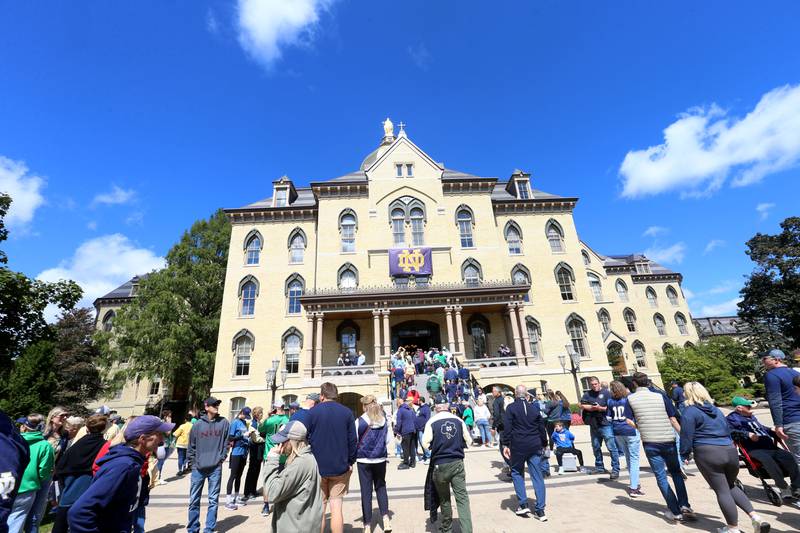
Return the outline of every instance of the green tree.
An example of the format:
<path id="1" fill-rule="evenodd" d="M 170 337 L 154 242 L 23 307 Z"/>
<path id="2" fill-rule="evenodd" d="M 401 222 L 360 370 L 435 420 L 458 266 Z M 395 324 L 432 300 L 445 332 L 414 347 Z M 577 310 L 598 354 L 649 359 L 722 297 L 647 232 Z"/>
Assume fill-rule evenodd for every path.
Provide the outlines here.
<path id="1" fill-rule="evenodd" d="M 45 414 L 53 404 L 52 399 L 57 387 L 56 375 L 54 370 L 55 350 L 55 344 L 48 340 L 41 340 L 28 346 L 25 350 L 14 362 L 14 366 L 8 377 L 3 398 L 0 402 L 0 408 L 15 417 L 22 416 L 35 412 Z"/>
<path id="2" fill-rule="evenodd" d="M 54 369 L 58 379 L 57 389 L 50 401 L 54 404 L 66 406 L 75 412 L 85 410 L 86 404 L 99 396 L 103 387 L 100 373 L 97 366 L 99 351 L 93 340 L 94 328 L 94 311 L 89 308 L 80 308 L 65 312 L 53 327 L 56 341 L 56 355 L 54 363 Z"/>
<path id="3" fill-rule="evenodd" d="M 713 339 L 694 346 L 684 347 L 673 346 L 667 349 L 659 358 L 657 362 L 662 379 L 666 383 L 674 380 L 680 383 L 695 381 L 702 383 L 709 391 L 712 397 L 722 404 L 729 402 L 731 397 L 741 386 L 733 370 L 735 364 L 745 368 L 734 354 L 734 347 L 728 344 L 731 339 Z"/>
<path id="4" fill-rule="evenodd" d="M 115 318 L 113 332 L 97 332 L 96 336 L 108 373 L 108 382 L 119 386 L 125 380 L 145 377 L 150 379 L 159 378 L 173 387 L 175 398 L 184 397 L 194 401 L 201 399 L 209 393 L 212 380 L 231 228 L 225 214 L 220 210 L 208 219 L 195 222 L 167 255 L 167 266 L 160 271 L 152 273 L 141 281 L 137 295 L 132 302 L 122 307 Z"/>
<path id="5" fill-rule="evenodd" d="M 746 243 L 748 255 L 756 266 L 741 291 L 742 300 L 739 304 L 739 315 L 747 326 L 747 336 L 746 345 L 755 353 L 761 353 L 775 347 L 782 348 L 787 354 L 800 343 L 800 257 L 800 217 L 789 217 L 781 223 L 782 232 L 776 235 L 758 233 Z"/>
<path id="6" fill-rule="evenodd" d="M 8 236 L 8 231 L 5 225 L 4 219 L 11 204 L 11 200 L 10 195 L 0 192 L 0 243 L 6 240 Z M 7 255 L 0 249 L 0 264 L 7 264 Z"/>

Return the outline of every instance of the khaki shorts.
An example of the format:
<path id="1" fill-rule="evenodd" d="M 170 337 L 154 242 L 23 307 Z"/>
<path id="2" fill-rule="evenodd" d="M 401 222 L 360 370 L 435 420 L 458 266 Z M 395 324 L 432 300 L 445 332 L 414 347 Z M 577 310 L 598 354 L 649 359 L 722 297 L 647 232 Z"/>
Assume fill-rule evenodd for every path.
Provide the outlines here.
<path id="1" fill-rule="evenodd" d="M 332 499 L 341 499 L 348 493 L 349 481 L 351 476 L 352 470 L 350 470 L 338 476 L 326 477 L 321 477 L 321 489 L 323 496 L 323 501 L 326 502 Z"/>

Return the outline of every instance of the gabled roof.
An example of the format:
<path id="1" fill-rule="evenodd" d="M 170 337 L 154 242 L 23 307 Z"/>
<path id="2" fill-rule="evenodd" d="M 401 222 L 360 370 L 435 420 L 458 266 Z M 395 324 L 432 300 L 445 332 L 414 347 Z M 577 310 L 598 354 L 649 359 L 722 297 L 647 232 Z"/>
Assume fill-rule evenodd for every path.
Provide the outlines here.
<path id="1" fill-rule="evenodd" d="M 407 136 L 403 135 L 397 137 L 381 155 L 367 167 L 361 168 L 366 172 L 370 171 L 386 159 L 390 153 L 394 151 L 400 144 L 405 143 L 422 158 L 428 162 L 432 166 L 444 170 L 443 166 L 439 163 L 435 161 L 412 141 Z"/>
<path id="2" fill-rule="evenodd" d="M 694 318 L 694 322 L 700 337 L 707 337 L 721 335 L 741 335 L 746 333 L 745 328 L 743 328 L 744 324 L 738 316 L 724 316 L 722 317 L 706 317 Z"/>
<path id="3" fill-rule="evenodd" d="M 94 302 L 94 306 L 96 307 L 100 304 L 105 303 L 128 301 L 132 299 L 134 295 L 133 290 L 134 286 L 138 284 L 142 280 L 147 278 L 150 274 L 144 274 L 140 276 L 135 276 L 110 292 L 98 298 Z"/>

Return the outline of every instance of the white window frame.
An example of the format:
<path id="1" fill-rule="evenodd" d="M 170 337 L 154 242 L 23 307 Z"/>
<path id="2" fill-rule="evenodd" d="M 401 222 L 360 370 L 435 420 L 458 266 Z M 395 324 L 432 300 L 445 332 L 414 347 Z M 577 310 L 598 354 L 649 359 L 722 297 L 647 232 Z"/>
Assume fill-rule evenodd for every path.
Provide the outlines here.
<path id="1" fill-rule="evenodd" d="M 274 207 L 284 207 L 288 206 L 289 202 L 289 187 L 280 187 L 275 189 Z"/>

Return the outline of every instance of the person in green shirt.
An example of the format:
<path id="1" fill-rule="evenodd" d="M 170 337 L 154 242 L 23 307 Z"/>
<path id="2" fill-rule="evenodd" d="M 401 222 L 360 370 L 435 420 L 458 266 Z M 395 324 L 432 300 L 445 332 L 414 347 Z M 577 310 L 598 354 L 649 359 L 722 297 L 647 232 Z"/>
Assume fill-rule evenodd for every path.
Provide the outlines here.
<path id="1" fill-rule="evenodd" d="M 462 401 L 465 408 L 463 412 L 462 417 L 465 423 L 468 427 L 470 431 L 470 438 L 472 434 L 471 434 L 474 424 L 474 416 L 473 411 L 471 407 L 467 401 Z"/>
<path id="2" fill-rule="evenodd" d="M 263 459 L 265 463 L 270 450 L 276 444 L 272 441 L 271 437 L 279 432 L 282 426 L 288 422 L 289 418 L 285 413 L 284 405 L 276 402 L 273 406 L 273 410 L 269 417 L 264 420 L 258 427 L 258 431 L 265 441 L 264 454 Z M 263 517 L 269 515 L 269 504 L 267 500 L 267 491 L 264 491 L 264 505 L 261 513 Z M 286 458 L 281 455 L 280 462 L 281 465 L 285 464 Z M 262 465 L 262 470 L 266 473 L 265 465 Z"/>

